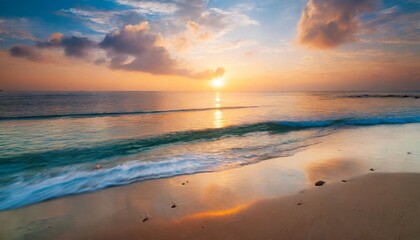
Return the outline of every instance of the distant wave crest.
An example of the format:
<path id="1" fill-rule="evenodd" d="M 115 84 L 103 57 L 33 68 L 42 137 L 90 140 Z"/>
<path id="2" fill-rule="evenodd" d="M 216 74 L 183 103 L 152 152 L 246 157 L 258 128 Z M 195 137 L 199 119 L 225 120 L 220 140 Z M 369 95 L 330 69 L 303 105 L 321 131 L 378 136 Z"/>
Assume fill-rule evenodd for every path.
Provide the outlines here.
<path id="1" fill-rule="evenodd" d="M 356 95 L 346 95 L 342 97 L 347 98 L 395 98 L 402 99 L 406 98 L 411 99 L 420 99 L 420 95 L 406 94 L 358 94 Z"/>
<path id="2" fill-rule="evenodd" d="M 21 120 L 37 120 L 61 118 L 86 118 L 103 117 L 107 117 L 128 115 L 132 115 L 155 114 L 169 113 L 182 112 L 193 112 L 215 110 L 224 110 L 237 109 L 252 108 L 256 108 L 259 106 L 227 106 L 225 107 L 217 107 L 201 108 L 183 109 L 161 110 L 142 111 L 120 112 L 114 112 L 92 113 L 78 113 L 64 114 L 42 115 L 16 116 L 0 117 L 0 121 Z"/>

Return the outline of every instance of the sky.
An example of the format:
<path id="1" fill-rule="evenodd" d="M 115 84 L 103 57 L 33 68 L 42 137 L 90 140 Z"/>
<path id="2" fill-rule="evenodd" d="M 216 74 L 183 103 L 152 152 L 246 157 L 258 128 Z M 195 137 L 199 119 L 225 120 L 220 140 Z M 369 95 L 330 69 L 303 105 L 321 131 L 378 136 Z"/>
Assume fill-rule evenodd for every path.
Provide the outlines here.
<path id="1" fill-rule="evenodd" d="M 247 1 L 231 0 L 78 0 L 0 0 L 0 89 L 34 91 L 208 91 L 217 88 L 227 91 L 303 91 L 336 90 L 420 90 L 420 0 L 292 0 L 288 1 L 272 0 Z"/>

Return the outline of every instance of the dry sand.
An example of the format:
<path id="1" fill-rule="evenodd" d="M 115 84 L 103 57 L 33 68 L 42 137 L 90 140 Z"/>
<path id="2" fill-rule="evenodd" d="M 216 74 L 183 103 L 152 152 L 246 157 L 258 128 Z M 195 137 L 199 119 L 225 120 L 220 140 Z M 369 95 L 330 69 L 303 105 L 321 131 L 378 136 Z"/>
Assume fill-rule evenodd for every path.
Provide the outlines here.
<path id="1" fill-rule="evenodd" d="M 412 173 L 371 173 L 366 175 L 340 183 L 331 184 L 327 183 L 319 187 L 313 187 L 292 196 L 260 201 L 248 206 L 239 206 L 229 210 L 201 213 L 185 217 L 179 220 L 164 221 L 151 217 L 148 221 L 144 222 L 139 218 L 137 222 L 123 223 L 115 219 L 99 224 L 95 228 L 85 229 L 81 228 L 76 232 L 63 232 L 55 239 L 383 239 L 420 239 L 420 174 Z"/>

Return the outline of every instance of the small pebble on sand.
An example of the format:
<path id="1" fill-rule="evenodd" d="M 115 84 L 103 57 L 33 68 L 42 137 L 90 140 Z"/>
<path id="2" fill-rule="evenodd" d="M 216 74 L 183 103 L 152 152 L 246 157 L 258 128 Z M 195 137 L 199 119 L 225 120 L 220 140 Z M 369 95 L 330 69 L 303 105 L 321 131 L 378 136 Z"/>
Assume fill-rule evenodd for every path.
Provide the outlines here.
<path id="1" fill-rule="evenodd" d="M 325 181 L 319 180 L 321 181 L 317 181 L 315 184 L 315 186 L 321 186 L 325 184 Z"/>

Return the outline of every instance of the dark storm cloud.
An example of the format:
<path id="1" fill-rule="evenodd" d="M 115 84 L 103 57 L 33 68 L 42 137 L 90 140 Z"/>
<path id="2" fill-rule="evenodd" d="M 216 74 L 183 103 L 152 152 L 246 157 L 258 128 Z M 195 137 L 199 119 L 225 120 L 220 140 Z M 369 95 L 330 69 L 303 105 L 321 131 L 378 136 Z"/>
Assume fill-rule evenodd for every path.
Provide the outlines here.
<path id="1" fill-rule="evenodd" d="M 312 48 L 317 48 L 321 49 L 332 48 L 344 43 L 354 41 L 359 25 L 359 21 L 358 17 L 362 14 L 371 11 L 377 3 L 377 0 L 309 0 L 306 6 L 303 10 L 298 25 L 298 40 L 299 44 Z"/>

